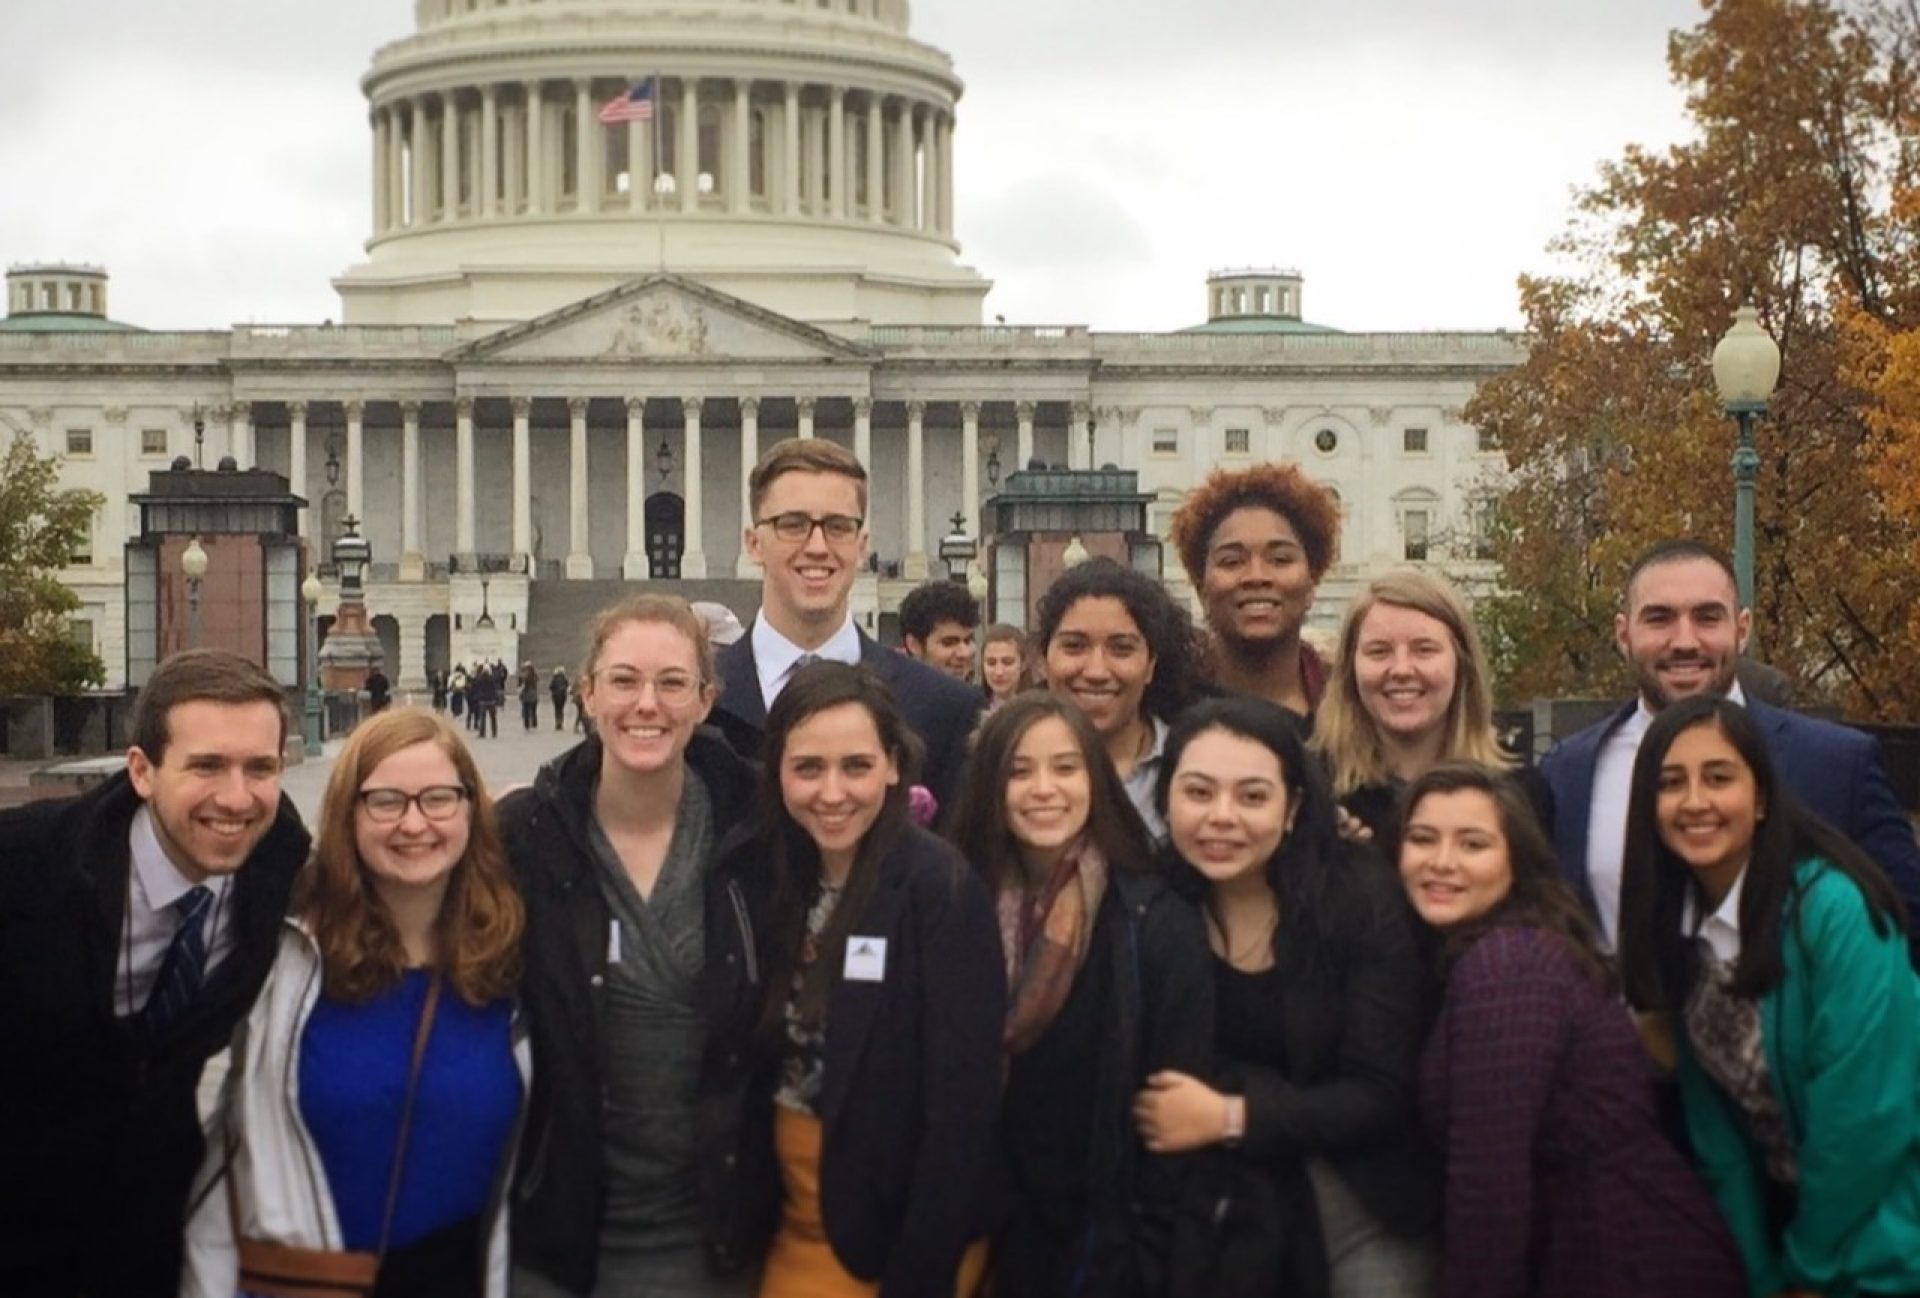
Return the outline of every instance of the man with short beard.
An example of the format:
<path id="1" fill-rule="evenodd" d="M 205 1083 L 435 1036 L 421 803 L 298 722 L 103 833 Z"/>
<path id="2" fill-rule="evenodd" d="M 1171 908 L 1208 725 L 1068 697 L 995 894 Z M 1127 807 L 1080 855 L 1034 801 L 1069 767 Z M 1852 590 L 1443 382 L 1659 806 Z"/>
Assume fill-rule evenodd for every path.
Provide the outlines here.
<path id="1" fill-rule="evenodd" d="M 1265 698 L 1309 719 L 1325 689 L 1327 669 L 1317 653 L 1302 640 L 1301 632 L 1320 580 L 1336 557 L 1339 515 L 1333 495 L 1292 465 L 1266 463 L 1235 471 L 1217 470 L 1191 495 L 1171 519 L 1170 538 L 1204 606 L 1211 642 L 1203 671 L 1209 682 L 1220 689 Z"/>
<path id="2" fill-rule="evenodd" d="M 172 1295 L 179 1285 L 188 1186 L 203 1154 L 195 1094 L 206 1059 L 223 1048 L 262 985 L 275 953 L 293 879 L 308 854 L 309 836 L 280 786 L 286 729 L 283 687 L 259 667 L 229 652 L 199 649 L 164 660 L 139 692 L 126 770 L 79 798 L 38 802 L 0 814 L 0 1179 L 12 1205 L 0 1218 L 0 1294 L 45 1296 Z"/>
<path id="3" fill-rule="evenodd" d="M 1540 770 L 1554 794 L 1554 836 L 1562 869 L 1590 904 L 1609 947 L 1617 940 L 1622 860 L 1632 771 L 1641 741 L 1655 714 L 1676 700 L 1704 693 L 1725 696 L 1746 707 L 1765 733 L 1782 781 L 1811 810 L 1845 833 L 1880 864 L 1908 904 L 1916 968 L 1920 966 L 1920 845 L 1883 772 L 1876 741 L 1861 732 L 1773 707 L 1746 695 L 1737 676 L 1749 630 L 1752 611 L 1739 607 L 1735 574 L 1728 557 L 1713 547 L 1689 538 L 1659 542 L 1641 555 L 1629 571 L 1616 628 L 1616 643 L 1632 672 L 1639 696 L 1607 719 L 1561 742 L 1543 759 Z"/>

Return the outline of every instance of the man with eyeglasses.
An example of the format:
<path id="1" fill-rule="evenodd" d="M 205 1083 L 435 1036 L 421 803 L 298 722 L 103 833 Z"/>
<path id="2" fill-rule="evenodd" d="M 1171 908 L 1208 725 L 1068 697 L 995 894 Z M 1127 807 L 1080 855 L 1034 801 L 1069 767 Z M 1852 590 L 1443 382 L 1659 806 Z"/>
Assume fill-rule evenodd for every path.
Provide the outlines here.
<path id="1" fill-rule="evenodd" d="M 225 651 L 197 649 L 162 661 L 138 694 L 126 769 L 89 793 L 0 812 L 0 1182 L 11 1190 L 9 1211 L 0 1215 L 0 1295 L 172 1295 L 179 1285 L 187 1192 L 203 1150 L 195 1096 L 206 1059 L 223 1048 L 260 988 L 272 962 L 295 873 L 306 858 L 310 838 L 281 788 L 285 689 L 259 666 Z"/>
<path id="2" fill-rule="evenodd" d="M 763 571 L 761 607 L 747 635 L 719 652 L 717 663 L 723 689 L 712 716 L 738 752 L 752 758 L 759 754 L 768 709 L 797 670 L 815 659 L 868 665 L 892 688 L 907 720 L 927 750 L 921 780 L 945 809 L 955 800 L 966 755 L 966 740 L 985 701 L 979 692 L 913 658 L 887 651 L 859 631 L 848 609 L 852 585 L 867 556 L 867 471 L 849 450 L 825 439 L 784 439 L 764 453 L 748 479 L 752 522 L 744 537 L 745 552 Z"/>

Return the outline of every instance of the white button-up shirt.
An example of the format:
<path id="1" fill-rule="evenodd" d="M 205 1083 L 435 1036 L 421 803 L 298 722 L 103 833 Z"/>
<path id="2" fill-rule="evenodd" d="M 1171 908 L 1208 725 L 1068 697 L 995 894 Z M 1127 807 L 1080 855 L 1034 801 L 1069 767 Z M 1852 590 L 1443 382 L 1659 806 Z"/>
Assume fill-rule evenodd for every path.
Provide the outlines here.
<path id="1" fill-rule="evenodd" d="M 135 814 L 130 827 L 131 874 L 126 922 L 114 994 L 115 1013 L 123 1018 L 141 1009 L 151 994 L 167 950 L 183 921 L 173 905 L 196 885 L 182 875 L 160 843 L 151 810 L 143 805 Z M 232 875 L 214 874 L 203 882 L 212 894 L 204 933 L 208 954 L 206 970 L 209 974 L 234 944 L 230 910 Z"/>
<path id="2" fill-rule="evenodd" d="M 854 665 L 861 661 L 861 642 L 854 622 L 850 613 L 841 627 L 823 644 L 812 650 L 803 649 L 774 629 L 764 617 L 756 617 L 750 635 L 764 706 L 770 710 L 803 658 L 807 656 Z"/>

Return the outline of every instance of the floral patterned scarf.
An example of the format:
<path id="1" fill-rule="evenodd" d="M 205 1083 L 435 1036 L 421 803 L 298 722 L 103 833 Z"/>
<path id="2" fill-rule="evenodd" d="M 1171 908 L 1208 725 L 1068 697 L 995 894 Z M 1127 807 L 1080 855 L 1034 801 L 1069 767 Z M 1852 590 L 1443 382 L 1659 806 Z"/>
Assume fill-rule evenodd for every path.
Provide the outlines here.
<path id="1" fill-rule="evenodd" d="M 1006 960 L 1010 1001 L 1003 1041 L 1008 1056 L 1021 1054 L 1043 1035 L 1067 1000 L 1075 976 L 1086 958 L 1095 919 L 1108 881 L 1108 865 L 1096 846 L 1084 834 L 1066 849 L 1041 891 L 1032 894 L 1018 882 L 1001 890 L 996 903 L 1003 951 Z"/>

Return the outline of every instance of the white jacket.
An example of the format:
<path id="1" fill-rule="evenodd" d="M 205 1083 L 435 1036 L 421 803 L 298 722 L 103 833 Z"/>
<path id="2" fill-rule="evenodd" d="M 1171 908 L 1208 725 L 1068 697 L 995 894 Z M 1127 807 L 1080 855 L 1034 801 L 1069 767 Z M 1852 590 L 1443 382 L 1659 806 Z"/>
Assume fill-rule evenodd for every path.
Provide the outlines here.
<path id="1" fill-rule="evenodd" d="M 315 942 L 301 921 L 287 919 L 276 958 L 254 1007 L 236 1031 L 231 1046 L 231 1070 L 206 1131 L 207 1152 L 191 1196 L 181 1298 L 234 1298 L 238 1282 L 238 1259 L 223 1173 L 233 1177 L 241 1229 L 245 1237 L 305 1248 L 339 1250 L 344 1247 L 323 1163 L 300 1115 L 297 1048 L 321 989 L 321 957 Z M 506 1190 L 520 1129 L 517 1120 L 508 1156 L 498 1177 L 490 1211 L 486 1293 L 489 1298 L 506 1298 L 508 1276 Z M 530 1048 L 516 1015 L 512 1047 L 522 1083 L 523 1107 L 530 1081 Z"/>

